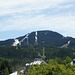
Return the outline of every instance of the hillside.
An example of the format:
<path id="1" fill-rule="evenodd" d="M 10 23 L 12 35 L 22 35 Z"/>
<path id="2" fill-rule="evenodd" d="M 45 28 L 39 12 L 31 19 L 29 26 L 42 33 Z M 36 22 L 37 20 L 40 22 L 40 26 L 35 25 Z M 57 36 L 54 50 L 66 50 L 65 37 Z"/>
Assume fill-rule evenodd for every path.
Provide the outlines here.
<path id="1" fill-rule="evenodd" d="M 0 62 L 4 60 L 8 60 L 11 65 L 12 65 L 13 69 L 11 70 L 15 71 L 19 69 L 19 68 L 23 66 L 24 67 L 26 62 L 27 63 L 28 63 L 32 61 L 36 58 L 41 58 L 40 55 L 42 56 L 43 54 L 43 46 L 41 45 L 36 45 L 32 46 L 21 46 L 17 47 L 7 46 L 0 46 Z M 62 59 L 65 57 L 69 56 L 70 58 L 74 59 L 75 57 L 75 49 L 63 48 L 54 47 L 48 46 L 44 46 L 45 49 L 44 54 L 46 58 L 45 59 L 45 60 L 52 59 L 56 59 L 54 58 L 58 57 Z"/>
<path id="2" fill-rule="evenodd" d="M 32 59 L 40 57 L 38 54 L 39 52 L 42 56 L 43 54 L 43 46 L 39 45 L 36 45 L 32 46 L 23 46 L 19 47 L 5 46 L 0 46 L 0 60 L 6 59 L 18 59 L 14 61 L 16 62 L 13 63 L 15 63 L 19 60 L 21 63 L 22 61 L 22 59 L 26 61 L 23 62 L 30 60 L 34 60 Z M 72 58 L 74 58 L 75 56 L 75 49 L 63 48 L 54 47 L 48 46 L 44 46 L 45 48 L 45 53 L 46 59 L 50 59 L 53 58 L 58 57 L 62 58 L 68 56 Z M 20 60 L 21 58 L 21 62 Z M 4 59 L 2 59 L 2 58 L 3 58 Z M 12 60 L 12 61 L 13 61 L 14 60 Z M 17 64 L 18 64 L 18 63 L 17 62 Z"/>
<path id="3" fill-rule="evenodd" d="M 15 46 L 19 45 L 23 46 L 21 45 L 36 45 L 34 44 L 43 45 L 56 46 L 60 47 L 63 46 L 63 45 L 68 43 L 68 41 L 70 41 L 70 45 L 69 43 L 68 47 L 75 47 L 75 38 L 69 37 L 65 37 L 62 35 L 56 32 L 45 30 L 46 31 L 41 31 L 33 32 L 29 33 L 24 36 L 23 36 L 16 38 L 14 39 L 16 40 L 12 39 L 7 40 L 3 41 L 0 41 L 0 45 L 2 46 L 3 45 L 10 45 L 11 47 L 11 45 Z"/>

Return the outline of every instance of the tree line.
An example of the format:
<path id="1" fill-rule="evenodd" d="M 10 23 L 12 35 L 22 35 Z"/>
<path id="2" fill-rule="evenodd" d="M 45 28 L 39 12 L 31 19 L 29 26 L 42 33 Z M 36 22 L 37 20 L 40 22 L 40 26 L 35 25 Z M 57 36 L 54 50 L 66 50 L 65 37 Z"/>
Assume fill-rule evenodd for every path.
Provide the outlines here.
<path id="1" fill-rule="evenodd" d="M 24 74 L 27 75 L 75 75 L 75 65 L 72 65 L 70 64 L 72 60 L 71 58 L 67 56 L 66 58 L 62 59 L 58 58 L 47 60 L 47 63 L 42 63 L 40 66 L 38 63 L 36 67 L 33 66 L 35 65 L 31 65 L 29 70 L 27 70 L 29 71 Z"/>
<path id="2" fill-rule="evenodd" d="M 53 47 L 49 46 L 37 45 L 29 45 L 25 46 L 20 46 L 16 47 L 8 46 L 0 46 L 0 62 L 3 62 L 4 60 L 8 60 L 8 61 L 13 68 L 12 67 L 12 71 L 14 71 L 23 66 L 25 66 L 25 63 L 31 62 L 32 61 L 36 58 L 40 58 L 40 56 L 38 56 L 38 52 L 40 55 L 43 55 L 43 46 L 45 49 L 45 53 L 46 59 L 44 60 L 55 59 L 57 57 L 63 59 L 63 58 L 68 56 L 73 59 L 75 58 L 75 49 L 69 48 L 63 48 L 55 47 L 51 46 Z"/>

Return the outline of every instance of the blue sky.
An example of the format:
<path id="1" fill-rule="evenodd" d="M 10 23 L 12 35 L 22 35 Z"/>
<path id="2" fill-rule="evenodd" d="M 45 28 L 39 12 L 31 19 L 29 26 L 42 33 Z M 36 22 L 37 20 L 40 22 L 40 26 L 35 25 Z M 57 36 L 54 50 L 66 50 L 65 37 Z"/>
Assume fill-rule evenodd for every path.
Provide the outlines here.
<path id="1" fill-rule="evenodd" d="M 2 40 L 14 38 L 25 35 L 26 34 L 34 31 L 41 30 L 50 30 L 58 32 L 64 35 L 65 36 L 70 36 L 75 37 L 75 0 L 0 0 L 0 40 Z"/>

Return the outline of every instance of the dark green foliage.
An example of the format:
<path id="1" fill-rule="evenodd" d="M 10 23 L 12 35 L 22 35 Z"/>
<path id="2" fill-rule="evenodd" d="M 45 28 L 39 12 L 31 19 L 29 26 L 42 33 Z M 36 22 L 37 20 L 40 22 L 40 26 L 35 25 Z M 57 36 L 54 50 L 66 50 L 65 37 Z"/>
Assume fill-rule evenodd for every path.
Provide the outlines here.
<path id="1" fill-rule="evenodd" d="M 69 57 L 67 57 L 63 60 L 62 60 L 63 59 L 57 58 L 48 60 L 48 63 L 43 63 L 40 65 L 36 64 L 38 65 L 35 67 L 32 65 L 31 64 L 29 71 L 28 69 L 28 73 L 27 71 L 25 75 L 75 75 L 75 65 L 71 65 L 70 62 L 68 62 L 65 64 L 64 65 L 63 61 L 67 61 L 68 60 L 69 61 L 73 60 Z M 61 59 L 61 62 L 62 63 L 58 63 L 60 62 Z M 59 61 L 58 59 L 59 59 L 60 59 Z"/>
<path id="2" fill-rule="evenodd" d="M 8 69 L 7 66 L 4 70 L 4 75 L 9 75 Z"/>
<path id="3" fill-rule="evenodd" d="M 40 56 L 38 56 L 38 52 L 42 57 L 43 53 L 43 46 L 41 45 L 37 45 L 31 46 L 25 45 L 27 46 L 20 46 L 16 47 L 8 46 L 0 46 L 0 61 L 2 61 L 6 59 L 8 59 L 10 64 L 13 66 L 13 71 L 17 70 L 19 67 L 24 66 L 25 66 L 25 63 L 33 61 L 35 58 L 40 58 Z M 73 60 L 75 57 L 74 53 L 75 55 L 75 49 L 64 48 L 60 48 L 56 47 L 46 46 L 44 45 L 45 50 L 45 54 L 46 58 L 45 60 L 52 59 L 54 58 L 59 64 L 63 63 L 61 61 L 62 58 L 66 59 L 63 57 L 67 57 L 68 56 L 72 58 Z M 65 60 L 64 63 L 64 64 L 67 63 Z M 60 57 L 61 58 L 56 58 L 56 57 Z M 69 62 L 71 61 L 67 61 Z"/>
<path id="4" fill-rule="evenodd" d="M 9 60 L 5 60 L 1 62 L 0 67 L 0 74 L 7 75 L 12 72 L 12 68 L 8 61 Z"/>
<path id="5" fill-rule="evenodd" d="M 71 58 L 67 56 L 63 61 L 63 64 L 67 64 L 71 62 L 73 60 Z"/>
<path id="6" fill-rule="evenodd" d="M 32 61 L 32 60 L 38 56 L 37 52 L 33 49 L 33 47 L 28 46 L 20 47 L 15 48 L 17 47 L 7 46 L 1 46 L 0 49 L 0 59 L 1 61 L 7 59 L 9 60 L 10 64 L 14 67 L 13 70 L 15 70 L 21 66 L 25 66 L 25 63 L 28 62 Z"/>

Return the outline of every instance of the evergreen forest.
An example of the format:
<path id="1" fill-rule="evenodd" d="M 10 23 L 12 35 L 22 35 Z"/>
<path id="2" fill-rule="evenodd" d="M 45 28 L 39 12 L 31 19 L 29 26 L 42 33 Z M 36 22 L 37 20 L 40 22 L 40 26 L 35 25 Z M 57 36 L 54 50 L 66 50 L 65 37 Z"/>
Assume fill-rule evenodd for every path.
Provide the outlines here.
<path id="1" fill-rule="evenodd" d="M 24 46 L 19 46 L 15 47 L 9 46 L 0 46 L 0 75 L 2 75 L 2 73 L 6 75 L 7 73 L 7 75 L 17 70 L 19 70 L 24 67 L 25 67 L 26 62 L 27 63 L 31 63 L 30 62 L 34 61 L 35 58 L 41 58 L 40 55 L 42 56 L 43 54 L 43 47 L 45 50 L 44 49 L 45 61 L 49 64 L 43 63 L 42 64 L 37 66 L 38 67 L 31 66 L 30 70 L 28 71 L 27 75 L 30 75 L 29 73 L 33 71 L 31 70 L 35 70 L 36 73 L 32 73 L 31 75 L 45 75 L 49 75 L 49 73 L 52 75 L 58 75 L 59 71 L 61 71 L 59 72 L 63 74 L 65 75 L 66 75 L 66 74 L 68 71 L 69 69 L 70 71 L 68 72 L 73 72 L 72 73 L 74 72 L 74 68 L 75 66 L 69 64 L 71 63 L 69 62 L 73 61 L 71 60 L 75 58 L 75 49 L 69 48 L 63 48 L 50 46 L 44 45 L 28 45 Z M 42 74 L 42 69 L 46 69 L 44 70 L 43 71 L 47 73 Z M 58 71 L 58 69 L 59 69 L 61 70 Z M 67 60 L 70 59 L 70 61 Z M 68 70 L 66 71 L 65 73 L 65 70 Z M 38 71 L 40 70 L 41 72 Z M 52 67 L 49 67 L 50 66 Z"/>

